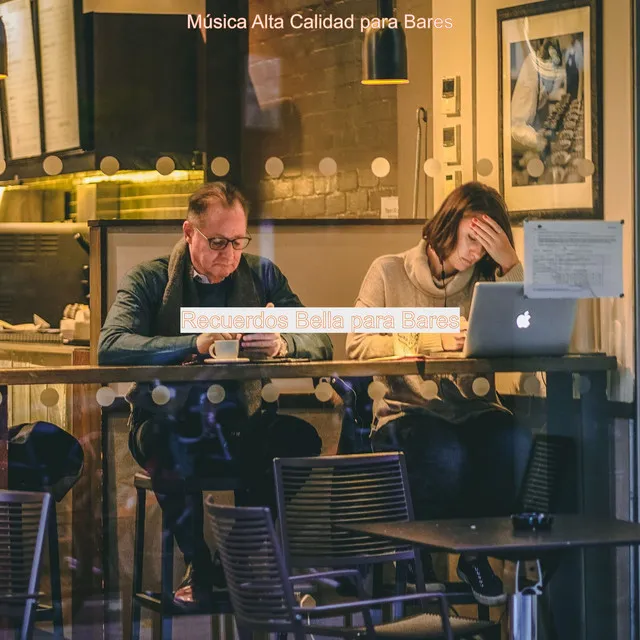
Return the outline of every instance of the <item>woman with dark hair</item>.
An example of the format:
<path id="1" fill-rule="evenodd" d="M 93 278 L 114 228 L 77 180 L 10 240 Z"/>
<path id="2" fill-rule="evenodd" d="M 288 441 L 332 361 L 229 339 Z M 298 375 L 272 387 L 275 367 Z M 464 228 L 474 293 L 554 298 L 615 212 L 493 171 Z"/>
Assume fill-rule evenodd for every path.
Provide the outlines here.
<path id="1" fill-rule="evenodd" d="M 430 264 L 437 268 L 449 267 L 450 271 L 462 272 L 474 265 L 480 277 L 475 279 L 493 280 L 507 273 L 520 262 L 514 248 L 514 242 L 506 204 L 500 194 L 492 188 L 477 182 L 470 182 L 453 191 L 443 203 L 436 215 L 427 222 L 423 229 L 423 238 Z"/>
<path id="2" fill-rule="evenodd" d="M 479 398 L 471 390 L 470 380 L 460 377 L 454 382 L 447 378 L 438 379 L 439 393 L 433 398 L 432 385 L 415 375 L 380 377 L 387 389 L 384 397 L 375 401 L 372 446 L 375 451 L 401 450 L 405 453 L 414 510 L 418 518 L 470 517 L 508 514 L 513 506 L 512 435 L 511 414 L 501 404 L 494 390 Z M 456 189 L 448 196 L 435 216 L 424 225 L 422 238 L 418 245 L 401 254 L 382 256 L 374 261 L 365 277 L 356 303 L 356 307 L 460 307 L 461 316 L 468 317 L 474 284 L 479 281 L 522 281 L 523 270 L 516 253 L 505 201 L 496 190 L 472 181 Z M 461 556 L 458 566 L 458 575 L 470 585 L 478 602 L 489 605 L 498 604 L 505 600 L 500 579 L 493 573 L 485 557 Z M 367 359 L 397 355 L 398 336 L 387 334 L 348 334 L 347 355 L 354 359 Z M 460 350 L 464 347 L 465 329 L 458 334 L 419 333 L 414 351 L 418 354 Z"/>

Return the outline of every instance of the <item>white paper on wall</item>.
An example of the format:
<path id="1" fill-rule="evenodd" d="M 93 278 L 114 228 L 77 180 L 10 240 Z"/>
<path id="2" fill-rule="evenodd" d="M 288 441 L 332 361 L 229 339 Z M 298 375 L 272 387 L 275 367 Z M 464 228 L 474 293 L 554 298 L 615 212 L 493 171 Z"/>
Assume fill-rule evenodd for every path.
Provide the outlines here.
<path id="1" fill-rule="evenodd" d="M 8 58 L 8 77 L 4 80 L 6 88 L 10 157 L 14 159 L 31 157 L 41 155 L 40 120 L 39 101 L 31 4 L 29 0 L 11 0 L 0 5 L 0 13 L 6 29 Z"/>
<path id="2" fill-rule="evenodd" d="M 399 217 L 399 200 L 397 196 L 391 196 L 387 197 L 381 197 L 381 218 L 386 219 L 394 219 Z"/>
<path id="3" fill-rule="evenodd" d="M 47 153 L 80 147 L 80 139 L 75 38 L 74 13 L 73 0 L 38 0 L 38 20 L 39 28 L 42 77 L 45 143 Z"/>
<path id="4" fill-rule="evenodd" d="M 533 298 L 589 298 L 620 297 L 623 293 L 623 276 L 622 235 L 624 227 L 621 221 L 526 221 L 524 227 L 525 259 L 524 263 L 525 279 L 524 287 L 526 296 Z"/>

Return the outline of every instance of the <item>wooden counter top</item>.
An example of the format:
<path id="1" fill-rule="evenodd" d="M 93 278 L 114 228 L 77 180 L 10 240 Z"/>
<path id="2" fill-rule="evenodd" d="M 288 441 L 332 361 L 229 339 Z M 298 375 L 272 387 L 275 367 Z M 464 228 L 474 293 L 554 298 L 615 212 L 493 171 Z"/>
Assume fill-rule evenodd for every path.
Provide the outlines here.
<path id="1" fill-rule="evenodd" d="M 397 360 L 342 361 L 288 362 L 250 363 L 179 366 L 80 366 L 44 367 L 0 369 L 0 385 L 65 384 L 106 384 L 120 382 L 182 382 L 276 378 L 322 377 L 327 376 L 367 377 L 375 375 L 422 375 L 452 373 L 545 372 L 587 372 L 616 370 L 616 357 L 600 354 L 586 354 L 559 357 L 511 358 L 481 359 L 415 358 Z"/>

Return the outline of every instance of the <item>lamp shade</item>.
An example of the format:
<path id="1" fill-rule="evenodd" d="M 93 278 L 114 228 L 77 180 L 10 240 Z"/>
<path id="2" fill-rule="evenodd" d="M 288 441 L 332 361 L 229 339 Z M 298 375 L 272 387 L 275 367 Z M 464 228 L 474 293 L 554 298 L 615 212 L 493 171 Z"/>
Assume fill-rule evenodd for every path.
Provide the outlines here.
<path id="1" fill-rule="evenodd" d="M 0 17 L 0 79 L 6 78 L 8 73 L 8 64 L 7 41 L 6 32 L 4 24 Z"/>
<path id="2" fill-rule="evenodd" d="M 362 60 L 363 69 L 362 84 L 369 85 L 402 84 L 408 83 L 406 36 L 402 27 L 398 22 L 397 27 L 383 26 L 379 27 L 371 26 L 366 29 L 364 38 Z"/>

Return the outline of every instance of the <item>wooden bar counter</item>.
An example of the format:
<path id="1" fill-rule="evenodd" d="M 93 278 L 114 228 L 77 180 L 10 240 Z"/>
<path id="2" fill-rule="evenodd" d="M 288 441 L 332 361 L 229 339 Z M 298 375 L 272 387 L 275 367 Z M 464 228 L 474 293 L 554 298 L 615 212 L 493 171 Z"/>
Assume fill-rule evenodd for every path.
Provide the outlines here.
<path id="1" fill-rule="evenodd" d="M 91 366 L 76 366 L 0 369 L 0 385 L 63 384 L 106 384 L 122 382 L 185 382 L 231 380 L 246 380 L 266 378 L 288 378 L 338 376 L 365 377 L 376 375 L 422 375 L 465 373 L 539 372 L 580 373 L 616 370 L 616 357 L 597 354 L 556 357 L 472 359 L 435 357 L 350 361 L 273 362 L 208 365 L 173 366 L 121 366 L 113 367 Z"/>

